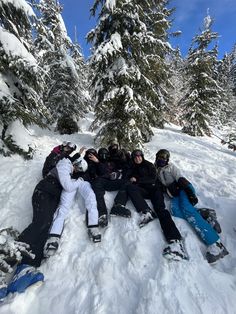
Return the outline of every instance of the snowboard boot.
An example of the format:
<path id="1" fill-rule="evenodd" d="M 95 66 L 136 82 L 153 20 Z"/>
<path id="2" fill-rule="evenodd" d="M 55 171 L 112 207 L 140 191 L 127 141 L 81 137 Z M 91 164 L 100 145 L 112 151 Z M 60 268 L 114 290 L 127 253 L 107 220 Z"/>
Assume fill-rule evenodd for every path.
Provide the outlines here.
<path id="1" fill-rule="evenodd" d="M 221 227 L 217 219 L 216 213 L 214 209 L 204 208 L 199 208 L 198 210 L 201 215 L 212 227 L 219 235 L 222 232 Z"/>
<path id="2" fill-rule="evenodd" d="M 92 241 L 96 243 L 97 242 L 101 242 L 101 235 L 98 228 L 96 227 L 88 227 L 88 233 L 89 237 Z"/>
<path id="3" fill-rule="evenodd" d="M 119 216 L 129 218 L 131 217 L 131 211 L 128 209 L 123 205 L 119 204 L 115 204 L 111 209 L 110 214 L 112 216 Z"/>
<path id="4" fill-rule="evenodd" d="M 103 214 L 105 215 L 101 215 L 98 220 L 98 223 L 101 228 L 104 228 L 108 226 L 108 219 L 107 214 Z"/>
<path id="5" fill-rule="evenodd" d="M 151 210 L 149 209 L 143 213 L 142 214 L 140 219 L 139 226 L 141 228 L 150 222 L 154 219 L 154 217 Z"/>
<path id="6" fill-rule="evenodd" d="M 58 249 L 60 240 L 60 238 L 55 236 L 50 236 L 52 237 L 49 237 L 45 244 L 44 249 L 44 256 L 45 258 L 49 258 L 49 257 L 54 255 Z"/>
<path id="7" fill-rule="evenodd" d="M 21 264 L 17 266 L 15 273 L 11 281 L 8 286 L 7 291 L 7 293 L 16 293 L 14 292 L 23 293 L 29 287 L 39 282 L 44 280 L 44 275 L 35 268 L 29 265 L 25 264 Z"/>
<path id="8" fill-rule="evenodd" d="M 183 259 L 188 259 L 187 254 L 186 254 L 182 240 L 171 240 L 168 245 L 164 248 L 163 253 L 163 255 L 166 259 L 171 260 L 179 261 Z"/>
<path id="9" fill-rule="evenodd" d="M 223 244 L 219 240 L 213 244 L 209 246 L 208 247 L 206 255 L 206 258 L 209 264 L 215 263 L 215 262 L 221 258 L 222 258 L 229 254 L 229 253 Z"/>

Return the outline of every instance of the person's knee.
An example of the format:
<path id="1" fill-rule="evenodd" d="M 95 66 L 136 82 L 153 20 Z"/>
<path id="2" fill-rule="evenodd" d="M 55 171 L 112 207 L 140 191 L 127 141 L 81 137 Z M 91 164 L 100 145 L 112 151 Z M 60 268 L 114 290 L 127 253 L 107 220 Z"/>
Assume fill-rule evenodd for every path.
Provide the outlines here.
<path id="1" fill-rule="evenodd" d="M 99 178 L 92 183 L 92 188 L 95 190 L 104 190 L 104 180 L 103 180 Z"/>
<path id="2" fill-rule="evenodd" d="M 139 189 L 137 185 L 133 184 L 129 184 L 129 186 L 128 184 L 126 188 L 128 193 L 131 192 L 138 191 Z"/>

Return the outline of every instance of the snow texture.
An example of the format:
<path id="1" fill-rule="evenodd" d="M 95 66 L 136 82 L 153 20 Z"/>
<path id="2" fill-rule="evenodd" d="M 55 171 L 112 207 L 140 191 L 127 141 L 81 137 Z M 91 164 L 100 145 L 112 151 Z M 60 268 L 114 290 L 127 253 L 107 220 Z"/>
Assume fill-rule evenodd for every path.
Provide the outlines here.
<path id="1" fill-rule="evenodd" d="M 171 151 L 171 160 L 183 171 L 185 176 L 193 183 L 200 201 L 199 207 L 215 208 L 222 230 L 221 239 L 231 254 L 214 265 L 209 265 L 205 259 L 206 247 L 187 223 L 178 217 L 174 219 L 183 236 L 190 261 L 169 262 L 161 255 L 165 244 L 158 219 L 141 229 L 138 226 L 139 215 L 135 212 L 130 200 L 127 205 L 132 211 L 132 219 L 112 217 L 106 230 L 102 230 L 102 243 L 94 244 L 88 238 L 85 223 L 84 205 L 79 196 L 72 207 L 66 222 L 58 253 L 43 263 L 39 269 L 45 274 L 45 282 L 39 287 L 27 290 L 24 294 L 10 295 L 0 306 L 0 314 L 40 314 L 44 313 L 59 314 L 152 314 L 160 313 L 197 314 L 207 313 L 222 314 L 236 314 L 235 304 L 236 292 L 236 249 L 236 223 L 235 198 L 236 182 L 235 153 L 222 146 L 217 138 L 199 137 L 194 138 L 180 132 L 180 129 L 172 125 L 162 130 L 154 129 L 154 136 L 151 142 L 145 145 L 145 155 L 148 160 L 154 161 L 156 151 L 163 147 Z M 1 209 L 0 228 L 12 226 L 21 231 L 29 224 L 32 218 L 31 198 L 35 185 L 41 178 L 41 171 L 44 160 L 53 147 L 65 140 L 70 140 L 80 146 L 93 147 L 94 134 L 87 131 L 90 118 L 81 122 L 83 133 L 66 136 L 32 127 L 29 132 L 36 149 L 35 159 L 26 162 L 19 156 L 0 158 L 0 201 Z M 104 195 L 109 209 L 112 205 L 115 192 Z M 19 124 L 15 129 L 16 135 L 25 134 Z"/>
<path id="2" fill-rule="evenodd" d="M 8 55 L 15 57 L 19 57 L 23 59 L 30 65 L 33 67 L 37 66 L 37 63 L 34 57 L 27 50 L 22 44 L 16 36 L 10 33 L 7 30 L 3 29 L 0 25 L 0 40 L 4 50 Z"/>

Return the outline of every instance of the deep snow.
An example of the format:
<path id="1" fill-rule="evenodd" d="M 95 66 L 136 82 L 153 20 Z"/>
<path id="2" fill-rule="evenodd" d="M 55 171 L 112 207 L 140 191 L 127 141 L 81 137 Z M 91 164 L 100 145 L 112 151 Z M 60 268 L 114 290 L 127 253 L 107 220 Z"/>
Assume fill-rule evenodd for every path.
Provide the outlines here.
<path id="1" fill-rule="evenodd" d="M 78 196 L 66 221 L 60 248 L 56 255 L 43 263 L 40 269 L 45 274 L 45 282 L 41 286 L 30 289 L 23 294 L 8 297 L 0 307 L 0 314 L 41 314 L 45 313 L 56 314 L 171 314 L 201 314 L 236 314 L 235 302 L 236 296 L 236 173 L 236 154 L 220 144 L 217 138 L 194 138 L 184 134 L 175 126 L 169 126 L 162 130 L 153 129 L 155 134 L 151 142 L 145 145 L 145 158 L 153 162 L 157 149 L 166 148 L 171 151 L 171 160 L 182 169 L 184 174 L 195 186 L 199 200 L 198 207 L 209 207 L 215 209 L 223 231 L 221 237 L 230 254 L 215 265 L 209 265 L 205 258 L 206 247 L 187 223 L 183 219 L 174 218 L 185 240 L 185 244 L 189 257 L 189 261 L 169 262 L 162 257 L 162 252 L 165 242 L 157 219 L 140 230 L 137 224 L 139 217 L 130 201 L 127 205 L 132 211 L 132 219 L 112 217 L 106 230 L 102 230 L 102 243 L 94 244 L 89 241 L 85 224 L 84 206 L 82 200 Z M 82 132 L 72 136 L 61 136 L 56 133 L 34 127 L 25 132 L 17 123 L 12 132 L 18 135 L 18 142 L 26 145 L 30 143 L 36 148 L 34 160 L 24 161 L 20 156 L 0 157 L 0 203 L 1 209 L 0 228 L 13 226 L 21 232 L 30 222 L 32 217 L 31 196 L 36 184 L 41 178 L 41 171 L 44 160 L 53 147 L 65 140 L 73 141 L 80 147 L 84 145 L 88 148 L 93 146 L 94 134 L 87 130 L 91 117 L 81 121 Z M 111 208 L 115 193 L 106 193 L 107 208 Z"/>

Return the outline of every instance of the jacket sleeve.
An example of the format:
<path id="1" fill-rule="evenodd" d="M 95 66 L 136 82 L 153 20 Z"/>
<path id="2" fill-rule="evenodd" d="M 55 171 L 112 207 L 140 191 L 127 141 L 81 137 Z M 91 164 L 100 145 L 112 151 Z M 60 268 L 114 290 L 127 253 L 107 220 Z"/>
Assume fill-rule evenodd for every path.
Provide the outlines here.
<path id="1" fill-rule="evenodd" d="M 178 168 L 173 164 L 171 164 L 171 166 L 170 170 L 172 175 L 175 180 L 175 181 L 179 182 L 178 181 L 182 176 L 183 178 L 183 176 Z"/>
<path id="2" fill-rule="evenodd" d="M 71 174 L 73 170 L 73 168 L 72 164 L 70 160 L 66 158 L 63 159 L 57 163 L 56 167 L 57 169 L 59 180 L 64 190 L 68 192 L 71 192 L 77 189 L 80 184 L 80 179 L 77 180 L 71 179 Z"/>
<path id="3" fill-rule="evenodd" d="M 56 166 L 59 161 L 65 157 L 65 153 L 57 154 L 55 152 L 51 152 L 47 157 L 44 163 L 44 164 L 43 168 L 42 173 L 44 179 L 49 172 L 51 170 Z"/>

